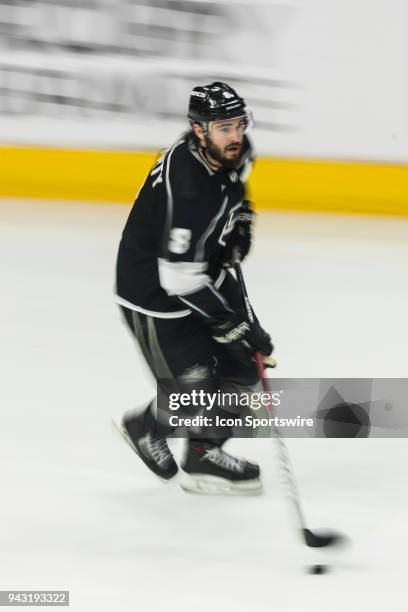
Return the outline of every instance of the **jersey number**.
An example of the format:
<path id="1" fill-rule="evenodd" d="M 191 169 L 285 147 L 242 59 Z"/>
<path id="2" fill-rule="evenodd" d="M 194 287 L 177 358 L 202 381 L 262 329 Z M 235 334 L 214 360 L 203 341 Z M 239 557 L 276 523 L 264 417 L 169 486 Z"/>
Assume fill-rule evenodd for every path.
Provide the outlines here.
<path id="1" fill-rule="evenodd" d="M 183 254 L 187 252 L 189 248 L 191 239 L 191 230 L 182 228 L 172 228 L 170 231 L 169 250 L 174 253 L 179 254 Z"/>

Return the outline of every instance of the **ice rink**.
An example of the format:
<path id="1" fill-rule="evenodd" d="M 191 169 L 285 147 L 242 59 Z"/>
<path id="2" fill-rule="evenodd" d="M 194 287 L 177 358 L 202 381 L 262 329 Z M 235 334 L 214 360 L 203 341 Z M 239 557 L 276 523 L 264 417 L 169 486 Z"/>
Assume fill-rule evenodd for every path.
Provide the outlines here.
<path id="1" fill-rule="evenodd" d="M 74 611 L 260 612 L 278 610 L 326 612 L 343 611 L 407 611 L 406 583 L 408 532 L 408 451 L 406 439 L 288 440 L 310 527 L 331 526 L 347 532 L 354 542 L 350 548 L 332 554 L 306 550 L 295 537 L 279 484 L 273 445 L 270 440 L 233 440 L 228 449 L 261 462 L 266 493 L 254 498 L 220 498 L 185 495 L 175 481 L 165 486 L 151 475 L 136 456 L 111 434 L 110 419 L 149 399 L 155 389 L 113 302 L 114 269 L 117 244 L 130 207 L 2 200 L 0 204 L 1 328 L 1 420 L 0 589 L 70 589 L 71 607 Z M 258 216 L 255 249 L 243 266 L 249 292 L 263 326 L 270 331 L 275 343 L 279 377 L 407 377 L 408 315 L 408 219 L 264 213 Z M 332 562 L 332 572 L 324 576 L 307 576 L 304 569 L 309 563 Z M 174 451 L 180 456 L 181 442 L 176 442 Z"/>

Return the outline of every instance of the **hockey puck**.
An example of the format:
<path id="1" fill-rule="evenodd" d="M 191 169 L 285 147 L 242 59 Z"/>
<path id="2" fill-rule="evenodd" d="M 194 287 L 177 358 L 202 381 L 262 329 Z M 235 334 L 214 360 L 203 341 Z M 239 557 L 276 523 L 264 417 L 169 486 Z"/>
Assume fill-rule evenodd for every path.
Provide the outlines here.
<path id="1" fill-rule="evenodd" d="M 308 571 L 309 574 L 317 575 L 320 574 L 324 574 L 328 572 L 328 566 L 326 565 L 317 564 L 309 566 Z"/>

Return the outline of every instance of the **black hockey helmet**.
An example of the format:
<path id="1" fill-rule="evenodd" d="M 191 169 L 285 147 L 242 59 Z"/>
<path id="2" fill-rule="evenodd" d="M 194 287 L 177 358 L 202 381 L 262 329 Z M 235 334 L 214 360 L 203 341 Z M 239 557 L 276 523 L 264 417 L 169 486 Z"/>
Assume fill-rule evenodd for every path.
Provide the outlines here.
<path id="1" fill-rule="evenodd" d="M 246 106 L 244 99 L 238 96 L 235 90 L 225 83 L 219 82 L 214 82 L 208 85 L 194 87 L 191 93 L 188 112 L 188 117 L 191 123 L 208 124 L 208 122 L 216 120 L 233 118 L 247 115 L 245 110 Z"/>

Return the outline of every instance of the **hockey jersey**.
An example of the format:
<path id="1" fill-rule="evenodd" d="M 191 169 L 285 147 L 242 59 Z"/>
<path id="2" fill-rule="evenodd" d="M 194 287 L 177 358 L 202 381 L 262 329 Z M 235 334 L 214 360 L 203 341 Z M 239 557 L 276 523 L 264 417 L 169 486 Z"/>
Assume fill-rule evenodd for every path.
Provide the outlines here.
<path id="1" fill-rule="evenodd" d="M 193 312 L 204 320 L 210 322 L 230 317 L 235 310 L 221 290 L 227 273 L 222 267 L 222 253 L 232 232 L 244 198 L 244 186 L 253 158 L 253 151 L 249 139 L 245 136 L 240 161 L 235 169 L 212 170 L 199 153 L 191 137 L 185 136 L 164 152 L 152 168 L 135 200 L 123 232 L 118 252 L 116 281 L 117 291 L 117 302 L 127 307 L 149 315 L 165 318 L 188 316 Z"/>

